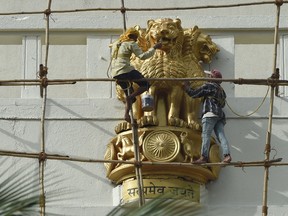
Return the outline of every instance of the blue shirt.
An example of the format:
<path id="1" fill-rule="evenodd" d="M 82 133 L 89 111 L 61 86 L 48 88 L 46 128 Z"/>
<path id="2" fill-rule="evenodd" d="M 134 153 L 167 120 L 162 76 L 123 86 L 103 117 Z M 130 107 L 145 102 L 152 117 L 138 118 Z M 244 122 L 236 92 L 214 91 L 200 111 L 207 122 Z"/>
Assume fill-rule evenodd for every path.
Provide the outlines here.
<path id="1" fill-rule="evenodd" d="M 219 83 L 213 82 L 208 82 L 196 89 L 194 89 L 190 88 L 186 89 L 186 93 L 191 97 L 193 98 L 197 98 L 204 97 L 204 100 L 202 110 L 202 117 L 206 112 L 211 112 L 221 118 L 225 118 L 225 114 L 222 109 L 225 105 L 226 94 L 222 87 L 221 87 Z"/>

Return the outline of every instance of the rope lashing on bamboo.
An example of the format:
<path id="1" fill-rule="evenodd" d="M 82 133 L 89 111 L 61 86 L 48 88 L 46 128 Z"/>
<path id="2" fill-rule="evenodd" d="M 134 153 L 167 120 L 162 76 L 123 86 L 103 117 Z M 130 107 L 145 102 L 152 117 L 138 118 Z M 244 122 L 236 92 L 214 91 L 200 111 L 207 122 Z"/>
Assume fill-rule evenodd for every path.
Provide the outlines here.
<path id="1" fill-rule="evenodd" d="M 44 77 L 48 74 L 48 68 L 46 67 L 42 64 L 40 64 L 39 67 L 39 72 L 38 70 L 37 75 L 40 79 Z"/>
<path id="2" fill-rule="evenodd" d="M 274 73 L 267 79 L 267 84 L 272 87 L 277 87 L 278 85 L 278 81 L 280 77 L 279 70 L 280 69 L 276 68 Z"/>
<path id="3" fill-rule="evenodd" d="M 47 154 L 44 152 L 40 152 L 38 157 L 39 163 L 41 162 L 45 162 L 47 159 Z"/>
<path id="4" fill-rule="evenodd" d="M 278 79 L 279 81 L 280 75 L 279 68 L 276 68 L 276 70 L 274 74 L 273 73 L 272 77 Z M 279 87 L 276 83 L 275 90 L 275 96 L 280 97 L 279 92 Z"/>
<path id="5" fill-rule="evenodd" d="M 48 85 L 48 78 L 45 77 L 41 79 L 41 87 L 46 88 Z"/>
<path id="6" fill-rule="evenodd" d="M 48 86 L 47 73 L 48 75 L 48 68 L 42 64 L 40 64 L 39 67 L 39 71 L 36 73 L 40 80 L 40 95 L 42 99 L 43 97 L 43 91 L 45 90 L 42 90 Z"/>
<path id="7" fill-rule="evenodd" d="M 277 6 L 282 6 L 284 2 L 283 0 L 275 0 L 276 7 Z"/>
<path id="8" fill-rule="evenodd" d="M 142 167 L 143 163 L 140 161 L 134 160 L 134 166 L 139 168 Z"/>

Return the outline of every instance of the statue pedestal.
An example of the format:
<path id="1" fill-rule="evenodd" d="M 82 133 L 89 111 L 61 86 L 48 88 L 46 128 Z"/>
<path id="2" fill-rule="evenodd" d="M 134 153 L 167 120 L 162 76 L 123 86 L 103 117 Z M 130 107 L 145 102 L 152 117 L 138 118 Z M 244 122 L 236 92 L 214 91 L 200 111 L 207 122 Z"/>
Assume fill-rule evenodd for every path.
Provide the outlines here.
<path id="1" fill-rule="evenodd" d="M 151 127 L 138 129 L 139 137 L 139 148 L 141 161 L 157 162 L 157 164 L 142 164 L 141 169 L 143 179 L 152 176 L 165 176 L 166 179 L 170 177 L 173 179 L 178 178 L 187 181 L 196 182 L 203 185 L 209 181 L 217 179 L 220 171 L 220 167 L 207 167 L 192 165 L 191 161 L 199 158 L 201 149 L 201 132 L 192 130 L 187 128 L 171 127 Z M 131 131 L 126 131 L 117 135 L 107 146 L 105 157 L 108 160 L 116 160 L 135 161 L 134 156 L 134 150 Z M 116 164 L 109 163 L 105 164 L 107 171 L 107 177 L 116 184 L 120 184 L 127 180 L 135 178 L 135 168 L 133 164 L 126 164 L 120 163 Z M 212 138 L 209 157 L 210 162 L 220 162 L 219 151 L 219 147 Z M 179 162 L 177 163 L 169 164 L 171 162 Z M 163 164 L 159 164 L 159 162 L 163 162 Z"/>
<path id="2" fill-rule="evenodd" d="M 200 186 L 199 184 L 175 177 L 169 176 L 151 176 L 143 179 L 143 192 L 146 199 L 163 198 L 168 199 L 177 199 L 190 200 L 188 201 L 199 203 L 200 199 Z M 135 201 L 139 199 L 138 193 L 137 180 L 135 179 L 129 179 L 122 182 L 122 195 L 121 199 L 123 202 L 123 204 Z"/>

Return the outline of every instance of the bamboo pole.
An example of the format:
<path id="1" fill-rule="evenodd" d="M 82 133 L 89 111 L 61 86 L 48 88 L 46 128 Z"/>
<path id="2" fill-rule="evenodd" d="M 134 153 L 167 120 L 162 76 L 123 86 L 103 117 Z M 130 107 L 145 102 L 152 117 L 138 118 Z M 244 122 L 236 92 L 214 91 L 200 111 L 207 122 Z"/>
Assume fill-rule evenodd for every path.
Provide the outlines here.
<path id="1" fill-rule="evenodd" d="M 142 178 L 141 162 L 140 155 L 139 144 L 138 127 L 137 123 L 134 119 L 133 114 L 133 109 L 131 104 L 130 115 L 132 130 L 132 135 L 134 151 L 135 165 L 135 172 L 137 181 L 139 200 L 139 207 L 143 206 L 145 203 L 144 190 L 143 176 Z M 130 88 L 128 88 L 128 93 L 130 96 Z"/>
<path id="2" fill-rule="evenodd" d="M 213 5 L 200 6 L 188 7 L 182 7 L 152 8 L 125 8 L 126 11 L 165 11 L 186 10 L 193 10 L 210 9 L 223 8 L 242 7 L 273 4 L 276 2 L 274 1 L 264 1 L 262 2 L 257 2 L 245 3 L 233 4 Z M 120 11 L 123 9 L 121 8 L 82 8 L 84 9 L 63 10 L 51 10 L 51 13 L 72 13 L 100 11 L 112 11 L 112 12 L 116 11 Z M 43 14 L 43 11 L 29 11 L 23 12 L 25 11 L 20 11 L 18 12 L 0 13 L 0 16 L 22 15 L 32 15 Z M 284 1 L 282 2 L 287 3 L 288 1 Z"/>
<path id="3" fill-rule="evenodd" d="M 120 10 L 122 14 L 123 20 L 123 34 L 127 29 L 126 20 L 125 15 L 126 17 L 126 10 L 124 2 L 124 0 L 121 0 L 121 5 L 122 5 Z"/>
<path id="4" fill-rule="evenodd" d="M 229 82 L 240 85 L 255 85 L 272 86 L 276 85 L 281 86 L 288 86 L 288 80 L 283 80 L 275 79 L 270 77 L 267 79 L 247 79 L 243 78 L 229 79 L 218 79 L 217 77 L 217 81 L 225 82 Z M 77 78 L 73 79 L 48 79 L 44 81 L 49 85 L 75 84 L 78 82 L 112 82 L 116 81 L 115 79 L 111 78 Z M 22 79 L 17 79 L 13 80 L 0 80 L 0 86 L 4 85 L 7 86 L 11 86 L 20 84 L 23 85 L 42 85 L 41 80 L 37 79 L 26 79 L 28 80 Z M 145 80 L 150 81 L 176 81 L 180 82 L 189 81 L 193 82 L 200 81 L 212 81 L 216 79 L 214 78 L 194 77 L 196 78 L 145 78 Z M 137 79 L 138 81 L 141 79 Z M 129 81 L 133 81 L 135 80 L 131 80 Z"/>
<path id="5" fill-rule="evenodd" d="M 132 128 L 132 134 L 134 151 L 135 163 L 135 172 L 137 181 L 139 200 L 139 205 L 140 207 L 145 204 L 145 200 L 143 188 L 144 187 L 143 182 L 141 167 L 139 166 L 140 158 L 139 146 L 138 133 L 138 129 L 137 124 L 134 120 L 133 115 L 133 110 L 131 106 L 130 112 L 130 116 Z M 126 11 L 125 7 L 124 0 L 121 0 L 121 4 L 122 6 L 120 11 L 121 11 L 123 19 L 123 33 L 127 30 L 126 21 L 125 14 L 126 16 Z M 130 94 L 131 93 L 129 87 L 128 90 L 128 94 Z"/>
<path id="6" fill-rule="evenodd" d="M 220 162 L 199 164 L 188 163 L 178 162 L 161 162 L 139 161 L 140 162 L 133 161 L 113 160 L 93 159 L 89 158 L 73 157 L 67 155 L 51 154 L 45 154 L 45 158 L 48 160 L 52 160 L 67 161 L 85 163 L 105 163 L 128 164 L 142 166 L 160 166 L 158 165 L 165 166 L 185 166 L 189 167 L 193 166 L 210 167 L 216 167 L 218 166 L 223 167 L 232 166 L 237 168 L 250 167 L 276 166 L 288 166 L 287 162 L 281 164 L 282 158 L 273 159 L 268 161 L 267 160 L 259 161 L 242 161 L 227 163 Z M 38 158 L 44 154 L 41 153 L 32 153 L 22 152 L 8 151 L 0 150 L 0 156 L 14 157 L 18 157 L 34 159 L 40 159 Z"/>
<path id="7" fill-rule="evenodd" d="M 144 186 L 142 174 L 141 164 L 139 146 L 138 127 L 136 121 L 132 118 L 133 123 L 132 124 L 132 133 L 134 144 L 134 148 L 135 166 L 135 170 L 137 182 L 138 188 L 139 201 L 139 205 L 140 207 L 144 205 L 145 203 L 144 190 Z M 132 112 L 133 112 L 131 108 L 131 116 L 133 116 Z"/>
<path id="8" fill-rule="evenodd" d="M 29 84 L 25 83 L 2 83 L 4 84 L 0 84 L 0 86 L 36 86 L 40 84 L 38 83 L 27 83 Z"/>
<path id="9" fill-rule="evenodd" d="M 268 127 L 266 136 L 265 155 L 265 161 L 269 161 L 270 157 L 271 147 L 271 139 L 272 129 L 273 109 L 274 101 L 275 89 L 275 85 L 272 85 L 271 88 L 270 99 L 269 116 Z M 274 0 L 277 7 L 276 14 L 276 21 L 274 39 L 274 43 L 273 64 L 273 74 L 277 73 L 276 72 L 277 53 L 278 33 L 279 27 L 280 7 L 284 3 L 278 0 Z M 264 166 L 264 182 L 263 187 L 262 208 L 262 214 L 263 216 L 267 216 L 268 212 L 267 199 L 268 201 L 267 195 L 268 197 L 268 191 L 269 171 L 269 166 L 267 165 L 268 166 Z"/>
<path id="10" fill-rule="evenodd" d="M 41 216 L 45 216 L 45 209 L 46 204 L 45 197 L 44 175 L 44 171 L 46 158 L 44 156 L 41 160 L 39 156 L 39 178 L 41 190 L 40 193 L 40 201 L 41 199 L 40 206 L 40 214 Z M 42 108 L 41 125 L 41 154 L 43 155 L 47 154 L 45 152 L 45 119 L 46 107 L 47 91 L 47 87 L 43 88 Z"/>
<path id="11" fill-rule="evenodd" d="M 47 92 L 47 85 L 43 83 L 48 80 L 47 79 L 47 75 L 49 50 L 49 32 L 50 28 L 49 24 L 50 20 L 51 8 L 52 0 L 48 0 L 48 6 L 44 13 L 45 13 L 46 22 L 45 37 L 45 47 L 46 45 L 45 54 L 45 59 L 44 66 L 40 64 L 41 79 L 40 92 L 42 99 L 42 106 L 41 127 L 41 152 L 39 156 L 39 171 L 40 175 L 39 177 L 41 189 L 40 194 L 40 214 L 41 216 L 45 216 L 46 214 L 46 207 L 45 190 L 45 186 L 44 182 L 45 172 L 46 152 L 45 143 L 45 116 L 46 112 Z"/>

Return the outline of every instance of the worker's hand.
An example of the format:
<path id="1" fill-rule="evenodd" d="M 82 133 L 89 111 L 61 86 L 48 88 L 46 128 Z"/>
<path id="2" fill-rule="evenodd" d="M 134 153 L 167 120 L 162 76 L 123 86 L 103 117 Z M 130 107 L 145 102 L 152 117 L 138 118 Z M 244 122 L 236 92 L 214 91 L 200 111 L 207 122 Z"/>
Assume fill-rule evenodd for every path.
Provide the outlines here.
<path id="1" fill-rule="evenodd" d="M 190 89 L 190 82 L 188 81 L 184 81 L 183 85 L 183 89 L 186 90 Z"/>
<path id="2" fill-rule="evenodd" d="M 159 42 L 155 44 L 153 48 L 156 49 L 160 49 L 162 47 L 162 43 L 160 42 Z"/>

